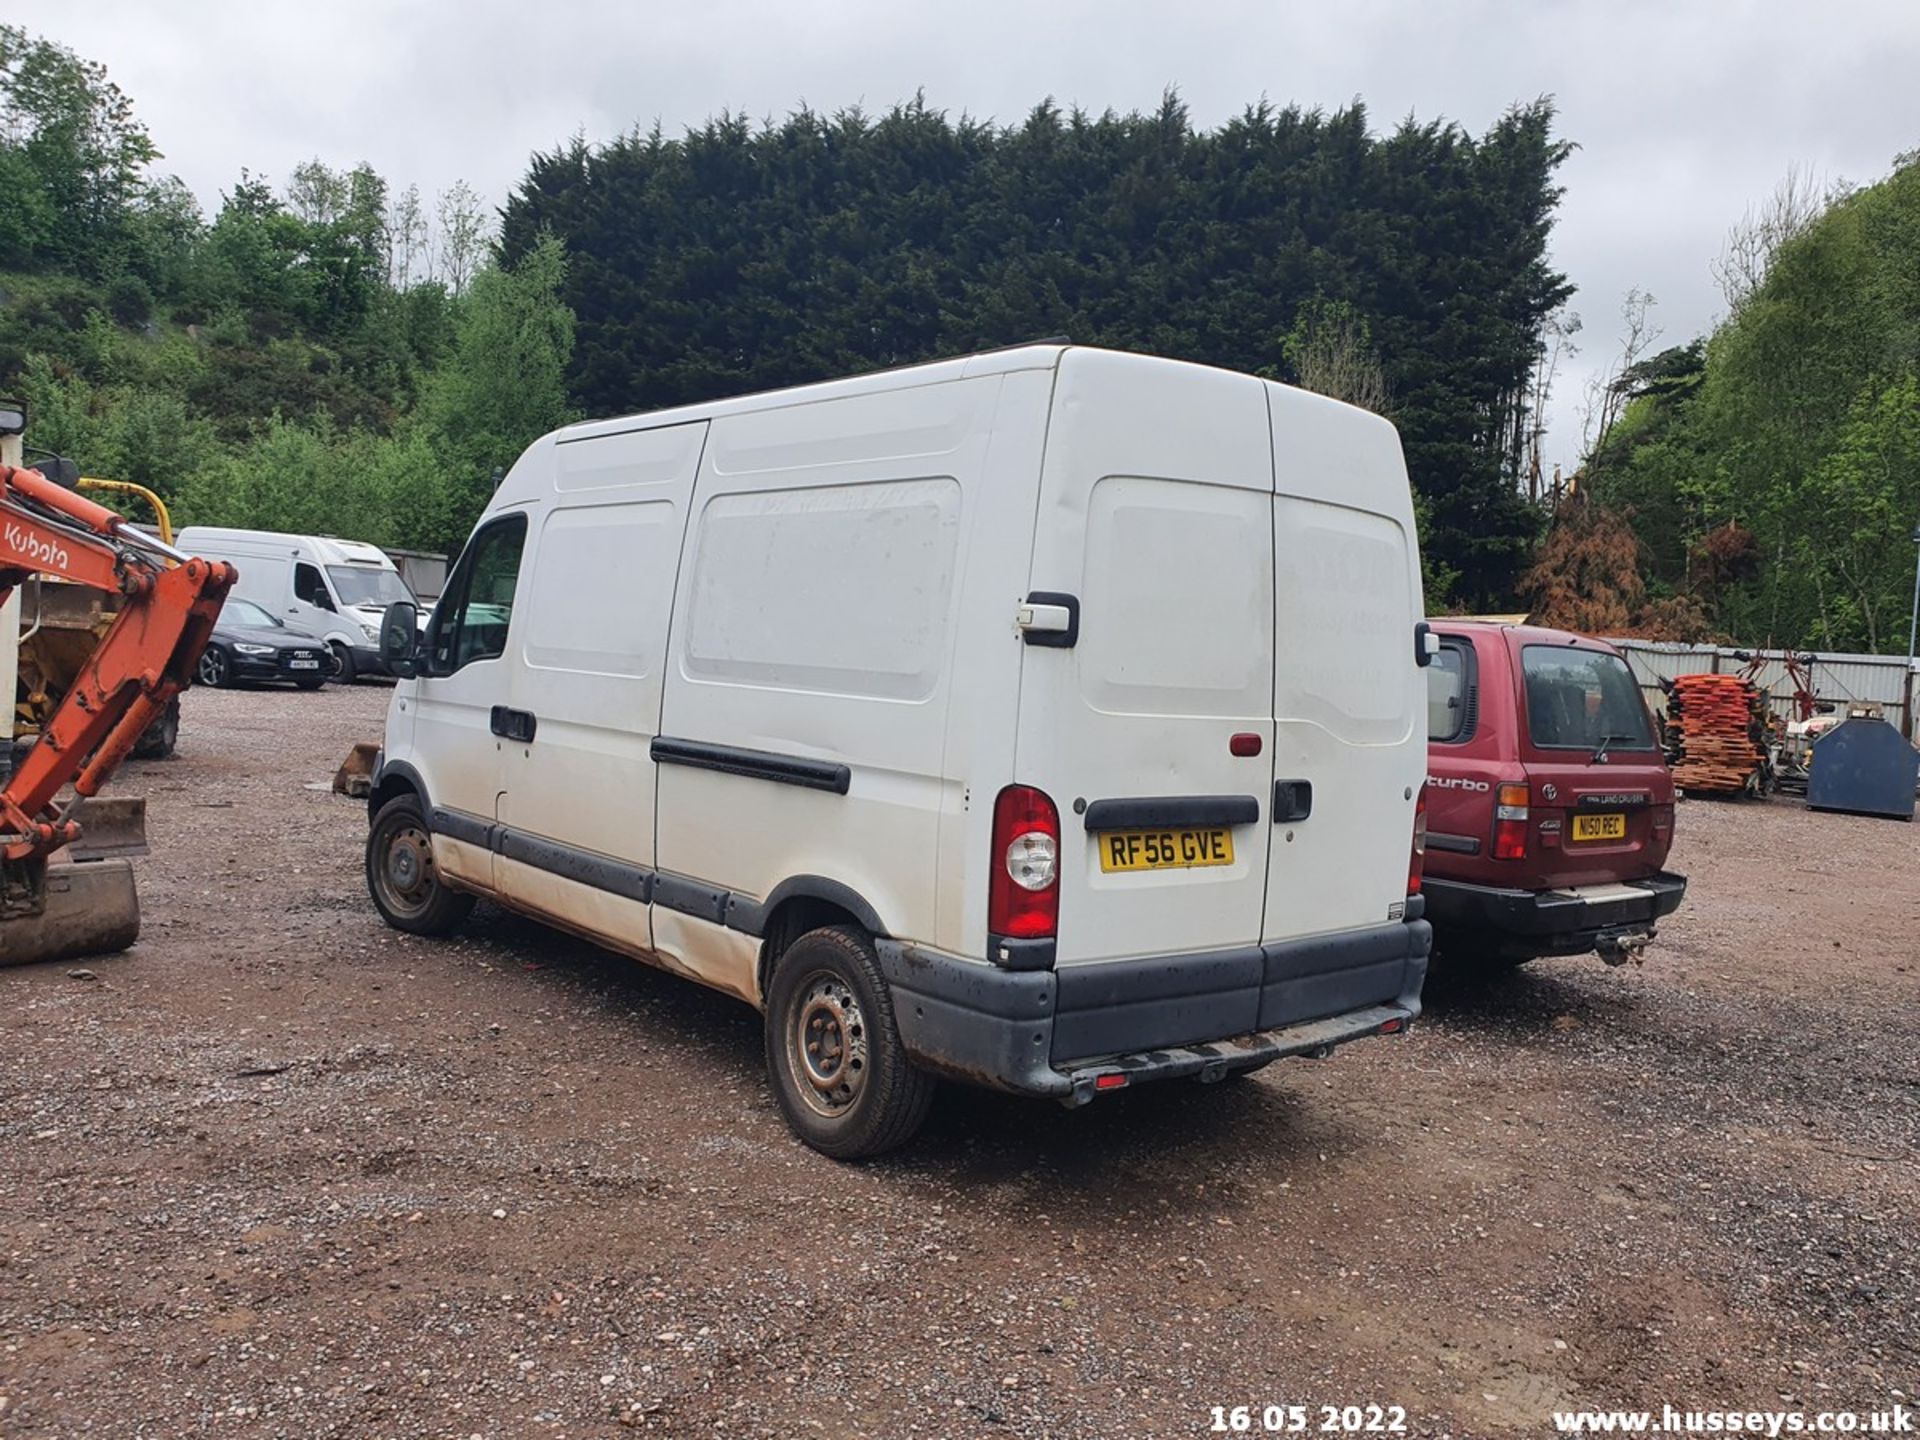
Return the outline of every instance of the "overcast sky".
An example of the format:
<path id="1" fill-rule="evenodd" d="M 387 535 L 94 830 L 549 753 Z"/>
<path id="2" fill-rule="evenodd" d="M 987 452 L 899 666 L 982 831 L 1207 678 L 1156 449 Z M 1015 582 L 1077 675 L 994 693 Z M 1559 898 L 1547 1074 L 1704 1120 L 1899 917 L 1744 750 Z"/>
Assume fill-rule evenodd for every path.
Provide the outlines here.
<path id="1" fill-rule="evenodd" d="M 316 155 L 336 167 L 367 160 L 398 189 L 415 181 L 428 196 L 463 177 L 499 204 L 524 171 L 528 155 L 582 131 L 594 141 L 658 120 L 672 133 L 724 109 L 779 116 L 797 105 L 881 108 L 922 88 L 933 106 L 1010 123 L 1045 96 L 1093 110 L 1147 108 L 1177 85 L 1198 123 L 1211 126 L 1259 97 L 1332 109 L 1361 97 L 1380 131 L 1404 116 L 1447 117 L 1479 133 L 1513 101 L 1556 97 L 1562 134 L 1580 147 L 1567 164 L 1553 256 L 1579 288 L 1572 306 L 1586 324 L 1553 403 L 1548 462 L 1575 460 L 1584 380 L 1617 352 L 1618 309 L 1629 286 L 1651 291 L 1666 342 L 1685 340 L 1709 326 L 1721 306 L 1710 268 L 1729 228 L 1796 164 L 1827 180 L 1876 180 L 1899 152 L 1920 147 L 1920 0 L 1830 3 L 1424 0 L 1266 0 L 967 0 L 949 5 L 877 0 L 723 0 L 669 4 L 630 0 L 307 0 L 11 0 L 11 19 L 106 64 L 167 156 L 159 168 L 182 176 L 211 211 L 243 166 L 283 182 L 294 164 Z"/>

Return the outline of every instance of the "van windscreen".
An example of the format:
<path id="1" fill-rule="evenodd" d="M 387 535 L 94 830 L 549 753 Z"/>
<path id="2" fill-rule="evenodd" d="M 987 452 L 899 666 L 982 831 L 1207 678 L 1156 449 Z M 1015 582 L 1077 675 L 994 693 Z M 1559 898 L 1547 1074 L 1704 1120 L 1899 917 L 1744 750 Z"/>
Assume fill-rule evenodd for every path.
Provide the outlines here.
<path id="1" fill-rule="evenodd" d="M 1606 652 L 1552 645 L 1528 645 L 1522 650 L 1529 734 L 1535 747 L 1598 750 L 1604 742 L 1608 749 L 1649 750 L 1654 747 L 1646 708 L 1630 669 L 1619 656 Z"/>
<path id="2" fill-rule="evenodd" d="M 400 601 L 414 601 L 414 597 L 396 572 L 375 566 L 329 565 L 327 572 L 340 601 L 349 606 L 383 606 Z"/>

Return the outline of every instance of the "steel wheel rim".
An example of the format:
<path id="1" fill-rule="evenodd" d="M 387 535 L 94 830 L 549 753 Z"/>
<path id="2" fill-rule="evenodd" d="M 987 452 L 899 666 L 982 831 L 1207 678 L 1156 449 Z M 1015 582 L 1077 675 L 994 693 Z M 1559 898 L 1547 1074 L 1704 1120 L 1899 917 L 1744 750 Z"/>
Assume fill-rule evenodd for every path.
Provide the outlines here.
<path id="1" fill-rule="evenodd" d="M 225 657 L 222 652 L 210 648 L 202 652 L 197 668 L 200 680 L 207 685 L 218 687 L 224 682 L 226 671 Z"/>
<path id="2" fill-rule="evenodd" d="M 422 827 L 409 823 L 395 829 L 382 848 L 375 874 L 385 897 L 394 909 L 409 914 L 423 910 L 431 900 L 436 881 L 429 837 Z"/>
<path id="3" fill-rule="evenodd" d="M 824 1118 L 839 1118 L 851 1110 L 863 1096 L 869 1069 L 868 1027 L 859 999 L 850 985 L 839 976 L 822 970 L 807 977 L 791 1009 L 786 1030 L 787 1053 L 800 1097 L 810 1110 Z"/>

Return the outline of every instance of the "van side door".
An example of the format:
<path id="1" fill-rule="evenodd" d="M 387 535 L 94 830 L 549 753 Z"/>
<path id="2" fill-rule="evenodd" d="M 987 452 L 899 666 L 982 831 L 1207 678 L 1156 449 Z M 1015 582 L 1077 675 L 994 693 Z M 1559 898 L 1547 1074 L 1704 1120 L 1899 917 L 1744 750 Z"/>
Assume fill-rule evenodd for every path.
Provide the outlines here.
<path id="1" fill-rule="evenodd" d="M 935 933 L 940 826 L 964 788 L 943 775 L 962 546 L 991 436 L 1001 380 L 988 376 L 756 410 L 713 420 L 679 569 L 657 757 L 659 877 L 653 908 L 654 946 L 668 960 L 738 994 L 757 991 L 752 915 L 784 882 L 810 876 L 858 896 L 891 935 L 919 939 Z"/>
<path id="2" fill-rule="evenodd" d="M 513 629 L 529 515 L 516 509 L 485 520 L 468 541 L 433 617 L 411 703 L 414 710 L 412 759 L 426 787 L 436 864 L 452 878 L 489 891 L 495 887 L 492 849 L 502 777 L 510 679 L 504 658 Z"/>
<path id="3" fill-rule="evenodd" d="M 325 579 L 318 566 L 304 559 L 294 563 L 293 596 L 295 603 L 289 610 L 290 615 L 303 615 L 308 609 L 338 613 Z"/>
<path id="4" fill-rule="evenodd" d="M 554 494 L 530 540 L 523 629 L 509 656 L 512 706 L 522 737 L 506 744 L 496 872 L 503 894 L 517 903 L 628 950 L 651 947 L 650 901 L 655 863 L 655 765 L 650 753 L 660 713 L 668 627 L 682 537 L 708 424 L 702 421 L 618 434 L 559 440 L 553 447 Z"/>

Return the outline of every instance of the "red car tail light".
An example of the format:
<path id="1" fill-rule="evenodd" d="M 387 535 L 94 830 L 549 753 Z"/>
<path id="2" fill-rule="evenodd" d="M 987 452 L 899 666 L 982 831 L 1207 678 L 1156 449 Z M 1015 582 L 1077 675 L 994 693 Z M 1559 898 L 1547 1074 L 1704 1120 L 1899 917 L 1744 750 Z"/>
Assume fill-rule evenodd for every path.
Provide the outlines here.
<path id="1" fill-rule="evenodd" d="M 1002 790 L 995 801 L 988 923 L 991 934 L 1027 940 L 1056 936 L 1059 898 L 1060 828 L 1057 808 L 1044 792 L 1028 786 L 1013 785 Z"/>
<path id="2" fill-rule="evenodd" d="M 1495 821 L 1492 856 L 1499 860 L 1520 860 L 1526 858 L 1529 817 L 1530 791 L 1526 784 L 1502 784 L 1497 787 Z"/>
<path id="3" fill-rule="evenodd" d="M 1406 893 L 1410 896 L 1420 894 L 1427 843 L 1427 791 L 1424 781 L 1418 794 L 1414 816 L 1411 851 Z"/>

